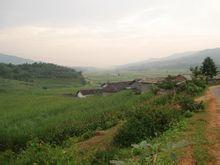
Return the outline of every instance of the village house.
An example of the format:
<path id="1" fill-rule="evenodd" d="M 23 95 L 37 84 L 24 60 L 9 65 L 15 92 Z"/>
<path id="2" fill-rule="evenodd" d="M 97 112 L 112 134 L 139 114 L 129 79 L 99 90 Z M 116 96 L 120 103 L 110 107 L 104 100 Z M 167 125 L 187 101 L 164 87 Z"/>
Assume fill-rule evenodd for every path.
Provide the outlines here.
<path id="1" fill-rule="evenodd" d="M 185 76 L 181 75 L 173 76 L 169 75 L 169 76 L 164 79 L 165 80 L 159 81 L 158 80 L 158 84 L 166 82 L 171 82 L 178 86 L 186 83 L 187 82 L 187 78 Z"/>
<path id="2" fill-rule="evenodd" d="M 182 75 L 177 75 L 176 77 L 175 75 L 171 81 L 176 83 L 176 85 L 179 85 L 187 82 L 187 78 Z"/>
<path id="3" fill-rule="evenodd" d="M 93 95 L 102 94 L 106 94 L 119 92 L 123 90 L 130 89 L 131 89 L 138 93 L 148 92 L 151 88 L 153 84 L 157 84 L 160 82 L 164 81 L 164 78 L 156 78 L 152 79 L 147 78 L 143 79 L 138 79 L 131 81 L 117 82 L 105 83 L 101 85 L 101 88 L 97 89 L 87 89 L 79 90 L 76 94 L 77 97 L 82 98 Z M 172 81 L 175 81 L 180 82 L 185 81 L 185 76 L 184 78 L 180 75 L 179 75 L 174 78 L 172 77 L 173 78 Z"/>
<path id="4" fill-rule="evenodd" d="M 76 96 L 80 98 L 82 98 L 93 95 L 102 94 L 102 89 L 84 89 L 77 91 Z"/>
<path id="5" fill-rule="evenodd" d="M 126 81 L 124 82 L 117 82 L 109 83 L 105 83 L 101 85 L 102 89 L 102 92 L 105 93 L 113 93 L 121 91 L 121 90 L 130 89 L 131 84 L 135 81 Z"/>
<path id="6" fill-rule="evenodd" d="M 163 81 L 164 81 L 165 78 L 163 77 L 158 77 L 154 78 L 144 78 L 139 80 L 140 83 L 153 84 L 157 84 Z"/>
<path id="7" fill-rule="evenodd" d="M 157 91 L 157 95 L 170 94 L 175 93 L 177 89 L 180 89 L 185 86 L 187 82 L 187 78 L 182 75 L 178 75 L 176 76 L 169 76 L 163 81 L 160 82 L 161 84 L 166 82 L 170 82 L 174 84 L 175 86 L 175 88 L 171 89 L 167 89 L 161 88 Z"/>
<path id="8" fill-rule="evenodd" d="M 131 89 L 138 93 L 141 93 L 150 91 L 151 88 L 154 83 L 150 82 L 143 81 L 142 79 L 138 80 L 135 80 L 130 86 Z"/>

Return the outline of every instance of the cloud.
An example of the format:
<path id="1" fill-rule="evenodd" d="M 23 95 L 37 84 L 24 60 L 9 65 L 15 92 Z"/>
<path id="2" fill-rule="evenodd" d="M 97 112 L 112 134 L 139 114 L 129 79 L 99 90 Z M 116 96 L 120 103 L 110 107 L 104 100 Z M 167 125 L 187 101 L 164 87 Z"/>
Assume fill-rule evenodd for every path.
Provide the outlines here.
<path id="1" fill-rule="evenodd" d="M 0 51 L 8 53 L 17 54 L 29 58 L 33 58 L 37 60 L 43 60 L 58 63 L 72 65 L 97 65 L 102 66 L 120 64 L 129 62 L 142 60 L 153 57 L 159 57 L 167 55 L 176 51 L 186 51 L 196 49 L 201 49 L 211 47 L 218 47 L 220 44 L 219 34 L 220 22 L 219 18 L 220 12 L 218 8 L 220 2 L 216 0 L 208 1 L 210 0 L 172 0 L 168 1 L 160 0 L 142 0 L 138 1 L 132 0 L 113 0 L 109 1 L 97 0 L 66 0 L 62 1 L 56 0 L 6 0 L 8 1 L 0 0 Z"/>

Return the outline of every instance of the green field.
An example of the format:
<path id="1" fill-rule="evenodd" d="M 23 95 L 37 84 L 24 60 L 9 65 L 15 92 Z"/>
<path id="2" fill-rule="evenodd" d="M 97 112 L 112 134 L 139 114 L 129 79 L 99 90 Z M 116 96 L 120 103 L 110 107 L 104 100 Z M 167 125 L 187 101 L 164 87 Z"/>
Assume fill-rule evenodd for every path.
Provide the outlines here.
<path id="1" fill-rule="evenodd" d="M 58 84 L 53 84 L 45 80 L 40 83 L 37 80 L 37 85 L 18 81 L 6 80 L 1 79 L 0 108 L 0 140 L 1 148 L 6 148 L 18 149 L 25 146 L 28 141 L 36 137 L 37 137 L 47 142 L 60 143 L 68 137 L 71 136 L 77 136 L 89 131 L 97 129 L 104 129 L 114 125 L 117 121 L 117 119 L 112 118 L 113 114 L 125 110 L 130 107 L 133 102 L 141 96 L 134 95 L 132 91 L 127 91 L 103 97 L 99 96 L 95 96 L 84 99 L 80 99 L 70 95 L 63 95 L 66 94 L 70 94 L 76 92 L 77 88 L 72 86 L 70 88 L 68 82 L 66 86 L 57 88 Z M 56 86 L 56 88 L 49 88 L 46 90 L 42 88 L 40 84 L 43 86 L 50 84 L 50 86 Z M 59 84 L 61 86 L 64 84 Z"/>
<path id="2" fill-rule="evenodd" d="M 174 135 L 179 123 L 187 116 L 193 115 L 191 111 L 199 110 L 202 105 L 194 103 L 193 98 L 193 94 L 197 94 L 204 90 L 192 83 L 189 83 L 187 88 L 181 89 L 175 94 L 156 95 L 157 87 L 149 92 L 137 95 L 134 91 L 126 90 L 113 94 L 92 96 L 80 99 L 74 96 L 77 90 L 83 88 L 92 88 L 106 80 L 106 76 L 101 77 L 94 83 L 81 84 L 73 79 L 56 78 L 46 79 L 39 78 L 32 81 L 21 81 L 5 79 L 0 78 L 0 164 L 60 164 L 64 163 L 71 164 L 108 164 L 110 160 L 119 159 L 126 163 L 131 162 L 139 164 L 144 153 L 138 151 L 139 155 L 134 154 L 131 145 L 146 140 L 150 143 L 155 139 L 159 138 L 165 133 L 164 145 L 167 131 Z M 167 154 L 162 154 L 159 161 L 164 158 L 169 162 L 173 162 Z M 173 88 L 172 82 L 165 82 L 164 87 Z M 104 131 L 103 136 L 99 136 L 99 131 Z M 150 159 L 146 162 L 151 162 L 151 156 L 146 157 Z M 181 100 L 186 101 L 181 104 Z M 178 104 L 182 106 L 175 106 Z"/>
<path id="3" fill-rule="evenodd" d="M 177 69 L 173 70 L 157 69 L 159 70 L 155 70 L 137 71 L 115 71 L 110 71 L 106 70 L 106 71 L 88 72 L 84 72 L 83 74 L 87 81 L 88 81 L 92 84 L 99 84 L 107 82 L 128 81 L 135 79 L 150 78 L 161 77 L 165 77 L 168 75 L 174 75 L 183 74 L 190 75 L 189 70 Z"/>

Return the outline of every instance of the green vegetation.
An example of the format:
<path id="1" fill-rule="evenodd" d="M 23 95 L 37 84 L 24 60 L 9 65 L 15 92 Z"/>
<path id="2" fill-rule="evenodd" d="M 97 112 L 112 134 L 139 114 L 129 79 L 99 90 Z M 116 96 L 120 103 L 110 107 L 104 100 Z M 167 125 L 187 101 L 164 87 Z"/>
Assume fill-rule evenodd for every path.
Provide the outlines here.
<path id="1" fill-rule="evenodd" d="M 168 130 L 185 116 L 184 111 L 178 109 L 174 106 L 179 100 L 178 95 L 182 95 L 181 91 L 176 95 L 171 94 L 156 96 L 152 93 L 137 95 L 130 91 L 126 91 L 106 96 L 94 96 L 84 99 L 80 99 L 63 95 L 63 93 L 67 93 L 78 90 L 76 87 L 73 91 L 69 85 L 58 88 L 49 88 L 46 91 L 41 85 L 51 84 L 51 81 L 42 82 L 38 78 L 39 83 L 29 82 L 25 82 L 10 80 L 2 80 L 1 82 L 6 90 L 0 94 L 0 110 L 1 114 L 0 121 L 0 139 L 1 149 L 5 151 L 1 154 L 0 161 L 6 161 L 18 163 L 21 162 L 27 164 L 36 162 L 40 163 L 66 161 L 78 161 L 73 152 L 66 154 L 62 154 L 66 149 L 66 145 L 71 137 L 77 137 L 81 140 L 88 138 L 94 135 L 93 131 L 106 129 L 111 127 L 123 120 L 124 124 L 119 130 L 114 139 L 114 145 L 119 146 L 130 146 L 131 144 L 140 142 L 145 139 L 152 139 L 161 135 Z M 92 162 L 95 157 L 90 157 L 84 161 Z M 110 153 L 106 150 L 107 158 Z M 20 152 L 16 155 L 13 151 Z M 73 147 L 76 144 L 71 142 Z M 51 155 L 56 155 L 56 157 L 51 157 Z M 115 156 L 114 151 L 111 155 Z M 34 156 L 30 156 L 37 152 Z"/>
<path id="2" fill-rule="evenodd" d="M 200 69 L 197 65 L 195 68 L 191 67 L 190 69 L 192 73 L 193 79 L 198 79 L 203 80 L 203 79 L 207 80 L 211 79 L 217 75 L 217 68 L 213 60 L 209 57 L 208 57 L 206 58 L 205 58 L 202 64 L 202 66 L 200 66 Z"/>
<path id="3" fill-rule="evenodd" d="M 33 75 L 22 81 L 16 77 L 16 72 L 12 71 L 14 75 L 8 79 L 0 78 L 0 164 L 59 164 L 63 163 L 70 164 L 109 164 L 112 160 L 114 163 L 137 164 L 176 164 L 182 153 L 179 149 L 187 146 L 192 143 L 183 135 L 185 130 L 189 128 L 188 123 L 192 120 L 191 116 L 198 112 L 202 111 L 205 107 L 204 102 L 194 102 L 195 96 L 201 95 L 207 87 L 206 81 L 200 73 L 197 75 L 198 70 L 191 70 L 193 75 L 192 80 L 179 84 L 172 80 L 172 76 L 167 77 L 161 84 L 154 86 L 150 92 L 137 95 L 131 90 L 122 91 L 118 93 L 101 96 L 93 96 L 80 99 L 73 96 L 72 94 L 82 87 L 89 87 L 98 83 L 82 85 L 83 79 L 81 73 L 68 71 L 64 68 L 48 64 L 25 64 L 20 66 L 25 73 L 28 69 Z M 199 155 L 203 155 L 207 159 L 207 153 L 202 151 L 206 142 L 199 140 L 199 136 L 204 137 L 203 129 L 204 123 L 201 119 L 199 125 L 193 136 L 193 143 L 195 144 L 194 155 L 197 161 L 201 163 L 204 159 Z M 97 136 L 97 131 L 101 132 L 114 129 L 114 133 L 107 135 L 112 137 L 106 140 L 103 136 L 102 142 L 109 141 L 98 149 L 98 143 L 95 139 L 93 148 L 86 147 L 82 144 L 87 139 Z M 5 66 L 10 68 L 17 67 L 9 64 Z M 80 77 L 73 77 L 74 73 Z M 164 93 L 157 92 L 162 90 Z M 18 71 L 18 75 L 22 72 Z"/>
<path id="4" fill-rule="evenodd" d="M 209 142 L 208 141 L 206 137 L 206 132 L 207 126 L 206 128 L 207 123 L 205 122 L 207 122 L 205 118 L 205 111 L 203 114 L 199 114 L 199 117 L 198 115 L 197 119 L 192 120 L 192 122 L 194 125 L 194 132 L 192 136 L 192 141 L 194 144 L 193 154 L 195 159 L 198 165 L 199 164 L 203 165 L 207 164 L 211 160 L 211 156 L 209 155 L 208 148 L 207 146 Z"/>
<path id="5" fill-rule="evenodd" d="M 21 88 L 29 87 L 30 89 L 7 92 L 7 91 L 0 94 L 0 110 L 1 114 L 0 119 L 0 140 L 1 148 L 16 148 L 24 147 L 28 141 L 36 137 L 37 137 L 46 142 L 57 143 L 61 142 L 70 136 L 77 136 L 91 130 L 101 129 L 105 129 L 115 124 L 117 120 L 117 112 L 124 110 L 131 106 L 134 101 L 138 100 L 140 96 L 134 95 L 131 91 L 127 91 L 103 97 L 97 96 L 81 99 L 70 97 L 66 97 L 60 94 L 59 93 L 65 90 L 71 92 L 71 88 L 67 89 L 54 89 L 48 90 L 40 89 L 23 85 Z"/>
<path id="6" fill-rule="evenodd" d="M 84 79 L 81 73 L 82 72 L 77 72 L 73 69 L 53 64 L 42 63 L 24 64 L 18 65 L 6 64 L 0 63 L 0 77 L 10 79 L 21 80 L 26 81 L 30 81 L 37 78 L 45 78 L 49 79 L 53 78 L 62 79 L 72 79 L 73 81 L 77 81 L 83 83 L 84 83 Z"/>
<path id="7" fill-rule="evenodd" d="M 183 136 L 188 126 L 187 122 L 189 121 L 187 120 L 183 120 L 173 125 L 170 129 L 165 132 L 160 136 L 151 140 L 146 140 L 134 145 L 132 145 L 131 154 L 132 152 L 132 157 L 136 157 L 136 159 L 127 159 L 134 164 L 164 164 L 176 164 L 182 153 L 180 150 L 185 147 L 189 145 L 190 142 L 186 140 L 187 139 Z"/>
<path id="8" fill-rule="evenodd" d="M 121 146 L 129 146 L 132 144 L 137 143 L 144 139 L 157 137 L 157 136 L 161 135 L 164 131 L 168 130 L 171 125 L 176 122 L 177 122 L 180 116 L 180 112 L 173 108 L 167 105 L 170 104 L 171 96 L 165 95 L 166 96 L 156 97 L 148 102 L 143 106 L 137 106 L 129 116 L 126 122 L 119 131 L 115 138 L 115 143 Z"/>
<path id="9" fill-rule="evenodd" d="M 107 82 L 128 81 L 135 79 L 138 79 L 146 77 L 148 78 L 165 77 L 168 75 L 177 75 L 181 73 L 188 74 L 190 74 L 189 70 L 185 69 L 164 70 L 160 69 L 156 70 L 148 69 L 149 70 L 139 71 L 103 71 L 91 72 L 87 72 L 83 73 L 84 77 L 90 82 L 93 84 L 99 84 Z"/>
<path id="10" fill-rule="evenodd" d="M 203 65 L 201 67 L 201 73 L 205 76 L 210 79 L 217 75 L 217 68 L 213 60 L 214 59 L 212 59 L 209 57 L 208 57 L 203 61 Z"/>

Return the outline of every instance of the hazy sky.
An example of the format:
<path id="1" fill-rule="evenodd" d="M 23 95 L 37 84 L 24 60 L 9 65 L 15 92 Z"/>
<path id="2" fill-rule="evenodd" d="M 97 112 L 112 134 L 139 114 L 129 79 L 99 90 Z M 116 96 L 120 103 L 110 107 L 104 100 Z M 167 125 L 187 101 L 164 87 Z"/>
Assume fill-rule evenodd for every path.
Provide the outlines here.
<path id="1" fill-rule="evenodd" d="M 51 62 L 71 66 L 76 65 L 101 66 L 99 67 L 123 64 L 153 58 L 167 56 L 173 53 L 187 51 L 218 47 L 220 47 L 220 0 L 0 0 L 0 52 L 12 54 L 19 56 L 36 60 Z"/>

